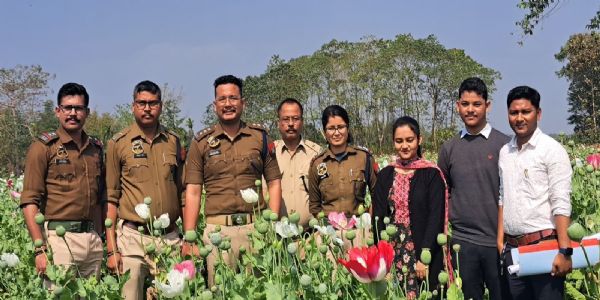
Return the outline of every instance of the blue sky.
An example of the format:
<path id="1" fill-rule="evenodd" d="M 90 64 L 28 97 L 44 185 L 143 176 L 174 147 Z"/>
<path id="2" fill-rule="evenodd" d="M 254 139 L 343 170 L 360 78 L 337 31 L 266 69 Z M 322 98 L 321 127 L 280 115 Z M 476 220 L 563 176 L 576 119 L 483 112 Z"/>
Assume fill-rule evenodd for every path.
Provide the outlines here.
<path id="1" fill-rule="evenodd" d="M 525 13 L 516 7 L 517 1 L 317 1 L 139 1 L 3 1 L 0 5 L 0 67 L 9 68 L 18 65 L 40 64 L 46 71 L 57 75 L 50 85 L 55 93 L 63 83 L 71 81 L 85 84 L 91 96 L 91 107 L 102 112 L 112 111 L 116 104 L 130 103 L 132 87 L 139 81 L 148 79 L 183 91 L 183 113 L 195 120 L 195 129 L 199 131 L 203 110 L 213 97 L 212 81 L 219 75 L 232 74 L 239 76 L 256 75 L 263 73 L 271 56 L 277 54 L 286 59 L 312 53 L 332 39 L 355 41 L 367 35 L 390 39 L 399 34 L 409 33 L 419 39 L 433 33 L 447 48 L 461 48 L 476 61 L 501 72 L 502 76 L 492 97 L 496 101 L 489 116 L 492 125 L 507 133 L 511 133 L 507 123 L 505 97 L 512 87 L 524 84 L 537 88 L 542 96 L 542 129 L 548 133 L 571 132 L 573 127 L 567 124 L 567 82 L 554 74 L 562 66 L 553 57 L 572 34 L 585 31 L 585 25 L 600 6 L 598 1 L 561 1 L 561 6 L 519 47 L 519 29 L 514 25 Z"/>

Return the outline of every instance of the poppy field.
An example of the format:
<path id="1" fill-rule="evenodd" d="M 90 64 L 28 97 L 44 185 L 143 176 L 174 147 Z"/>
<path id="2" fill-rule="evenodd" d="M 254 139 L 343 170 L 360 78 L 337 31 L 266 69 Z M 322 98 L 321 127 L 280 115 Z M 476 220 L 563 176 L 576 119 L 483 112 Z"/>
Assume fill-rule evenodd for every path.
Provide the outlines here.
<path id="1" fill-rule="evenodd" d="M 148 298 L 160 299 L 406 299 L 406 283 L 397 280 L 406 269 L 397 270 L 392 262 L 394 257 L 392 242 L 399 238 L 397 227 L 384 219 L 385 228 L 375 228 L 367 209 L 361 207 L 358 215 L 348 218 L 342 214 L 321 215 L 310 220 L 308 229 L 298 225 L 299 216 L 296 212 L 282 218 L 269 210 L 255 210 L 254 230 L 249 235 L 251 247 L 240 249 L 241 260 L 235 268 L 228 267 L 221 258 L 224 252 L 232 251 L 230 238 L 221 234 L 219 227 L 208 233 L 210 243 L 203 244 L 200 239 L 204 230 L 201 217 L 197 231 L 182 232 L 185 241 L 199 243 L 199 257 L 181 257 L 178 245 L 170 246 L 160 240 L 162 230 L 174 222 L 181 228 L 181 220 L 171 220 L 168 215 L 153 216 L 148 204 L 153 200 L 148 198 L 135 209 L 138 214 L 147 220 L 148 228 L 155 236 L 153 241 L 144 245 L 147 257 L 156 264 L 155 279 L 146 283 Z M 49 266 L 45 275 L 58 286 L 52 291 L 45 290 L 42 276 L 36 274 L 34 260 L 34 246 L 27 232 L 18 202 L 22 185 L 22 176 L 0 179 L 0 299 L 72 299 L 77 296 L 88 299 L 120 299 L 120 291 L 129 274 L 110 274 L 104 265 L 101 278 L 82 279 L 77 277 L 76 267 Z M 565 146 L 571 156 L 574 173 L 572 187 L 573 222 L 579 224 L 568 231 L 574 238 L 600 232 L 600 156 L 598 148 L 566 142 Z M 574 271 L 568 276 L 567 293 L 570 299 L 598 299 L 600 295 L 599 287 L 600 265 Z M 426 279 L 421 285 L 421 291 L 415 299 L 462 299 L 460 268 L 449 271 L 446 266 L 440 274 L 427 274 L 444 284 L 442 289 L 429 293 Z M 215 268 L 215 284 L 207 287 L 203 273 L 203 258 L 214 252 L 220 258 Z M 443 248 L 445 256 L 455 257 L 460 248 L 448 243 L 449 237 L 440 233 L 436 240 Z M 246 190 L 242 194 L 247 202 L 252 203 L 258 198 L 256 190 Z M 424 250 L 419 259 L 426 264 L 432 258 Z M 392 158 L 378 157 L 379 166 L 385 166 Z M 105 227 L 115 226 L 112 221 L 106 220 Z M 51 261 L 52 253 L 50 248 L 45 254 Z M 40 224 L 45 220 L 40 214 L 36 219 Z M 256 188 L 260 193 L 260 181 Z"/>

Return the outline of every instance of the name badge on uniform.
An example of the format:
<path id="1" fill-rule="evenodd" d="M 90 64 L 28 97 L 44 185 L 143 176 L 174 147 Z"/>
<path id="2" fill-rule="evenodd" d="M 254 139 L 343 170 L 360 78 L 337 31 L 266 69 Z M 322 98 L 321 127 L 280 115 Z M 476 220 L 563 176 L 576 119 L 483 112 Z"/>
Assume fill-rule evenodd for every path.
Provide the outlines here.
<path id="1" fill-rule="evenodd" d="M 68 153 L 65 147 L 62 144 L 58 146 L 56 154 L 57 158 L 56 158 L 55 162 L 57 165 L 62 164 L 69 164 L 70 162 L 68 158 Z"/>
<path id="2" fill-rule="evenodd" d="M 213 136 L 209 136 L 207 140 L 208 145 L 212 148 L 216 148 L 220 143 L 220 140 L 217 138 Z"/>
<path id="3" fill-rule="evenodd" d="M 209 151 L 208 156 L 208 157 L 217 156 L 215 155 L 220 155 L 221 153 L 222 152 L 218 149 L 216 149 Z"/>
<path id="4" fill-rule="evenodd" d="M 317 174 L 319 177 L 319 179 L 324 179 L 328 177 L 330 177 L 329 176 L 326 163 L 324 161 L 317 166 Z"/>

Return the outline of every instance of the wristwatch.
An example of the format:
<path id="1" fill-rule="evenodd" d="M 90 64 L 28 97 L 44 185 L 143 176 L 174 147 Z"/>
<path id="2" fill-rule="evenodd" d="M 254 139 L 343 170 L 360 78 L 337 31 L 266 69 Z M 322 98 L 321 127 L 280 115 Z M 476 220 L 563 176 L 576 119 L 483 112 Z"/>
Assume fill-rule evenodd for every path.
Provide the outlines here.
<path id="1" fill-rule="evenodd" d="M 563 256 L 568 257 L 572 256 L 573 252 L 573 248 L 569 248 L 571 247 L 567 248 L 559 248 L 559 253 L 565 255 Z"/>

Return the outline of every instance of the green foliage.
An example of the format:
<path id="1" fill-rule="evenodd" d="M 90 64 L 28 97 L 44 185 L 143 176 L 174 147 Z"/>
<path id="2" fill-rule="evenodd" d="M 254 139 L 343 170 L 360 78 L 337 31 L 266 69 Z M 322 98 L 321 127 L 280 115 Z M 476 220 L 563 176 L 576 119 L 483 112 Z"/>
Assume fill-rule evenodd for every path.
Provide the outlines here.
<path id="1" fill-rule="evenodd" d="M 24 156 L 32 139 L 41 129 L 40 127 L 46 128 L 50 125 L 46 122 L 49 108 L 47 103 L 42 102 L 49 92 L 48 83 L 54 76 L 42 70 L 40 65 L 26 66 L 17 65 L 13 68 L 0 68 L 0 140 L 11 142 L 0 145 L 0 163 L 4 172 L 18 174 L 22 172 Z M 40 120 L 40 112 L 43 108 L 42 116 Z"/>
<path id="2" fill-rule="evenodd" d="M 398 35 L 392 41 L 368 36 L 357 42 L 332 40 L 310 55 L 284 60 L 277 55 L 273 56 L 263 74 L 246 77 L 244 95 L 247 100 L 244 120 L 263 123 L 269 127 L 274 137 L 278 135 L 276 109 L 280 101 L 288 97 L 297 98 L 304 105 L 304 136 L 309 139 L 324 142 L 321 131 L 321 112 L 327 105 L 339 104 L 348 111 L 351 121 L 351 131 L 357 144 L 365 146 L 377 153 L 388 152 L 391 144 L 391 125 L 396 118 L 403 115 L 411 115 L 421 123 L 422 131 L 430 133 L 434 147 L 439 144 L 438 131 L 442 128 L 457 126 L 458 117 L 454 108 L 458 87 L 467 76 L 478 76 L 485 80 L 490 90 L 494 91 L 494 82 L 501 77 L 499 73 L 476 62 L 461 49 L 446 49 L 433 35 L 423 39 L 416 39 L 409 35 Z M 215 121 L 212 105 L 206 108 L 205 125 L 211 124 Z"/>
<path id="3" fill-rule="evenodd" d="M 561 77 L 566 78 L 569 82 L 569 88 L 568 99 L 570 116 L 569 117 L 569 123 L 574 125 L 574 129 L 577 139 L 587 143 L 596 143 L 600 142 L 600 34 L 596 33 L 591 33 L 587 34 L 576 34 L 570 37 L 567 42 L 556 55 L 556 59 L 567 64 L 556 73 Z"/>
<path id="4" fill-rule="evenodd" d="M 554 10 L 558 9 L 561 2 L 560 0 L 520 0 L 517 6 L 519 8 L 526 11 L 526 13 L 522 20 L 516 22 L 516 24 L 522 31 L 523 35 L 532 35 L 534 30 L 539 23 L 550 16 Z M 600 9 L 590 20 L 586 27 L 589 30 L 595 30 L 600 28 Z M 566 1 L 562 1 L 563 4 Z"/>

